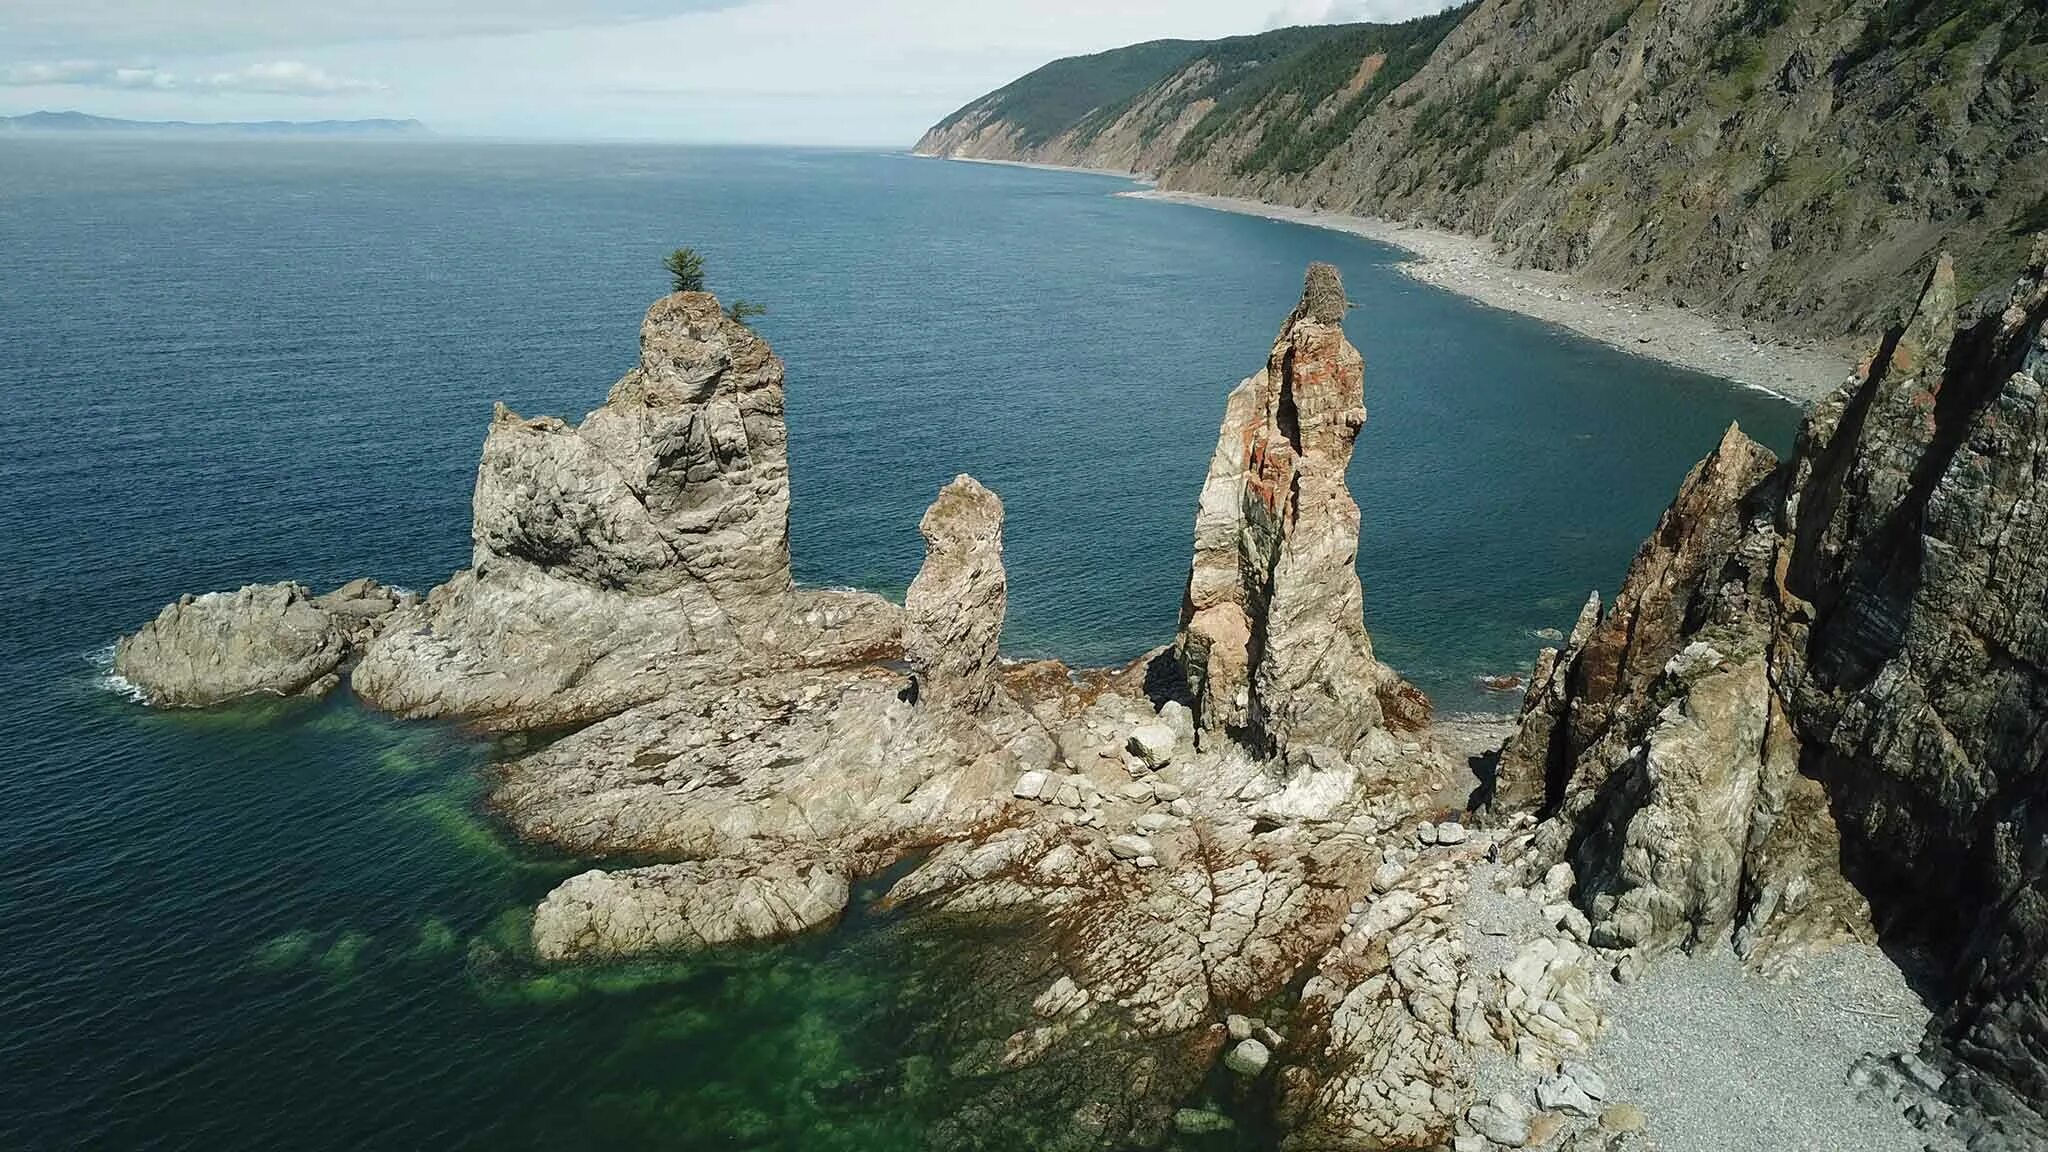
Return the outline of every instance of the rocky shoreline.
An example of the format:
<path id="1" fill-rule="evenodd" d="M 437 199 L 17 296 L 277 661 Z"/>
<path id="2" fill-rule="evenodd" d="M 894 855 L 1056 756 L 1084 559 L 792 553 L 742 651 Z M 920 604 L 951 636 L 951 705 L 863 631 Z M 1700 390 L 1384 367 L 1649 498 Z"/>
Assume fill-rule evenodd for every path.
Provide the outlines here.
<path id="1" fill-rule="evenodd" d="M 1844 1084 L 1889 1131 L 1987 1149 L 2027 1147 L 2048 1066 L 2031 1039 L 2048 1033 L 2040 969 L 2041 866 L 2024 810 L 1987 798 L 1967 820 L 1911 793 L 1923 763 L 1961 780 L 2011 752 L 2040 665 L 2009 663 L 1957 711 L 1955 654 L 1994 633 L 2003 652 L 2026 652 L 2048 549 L 2019 479 L 2048 441 L 2032 414 L 2048 369 L 2046 245 L 2006 311 L 1963 330 L 1938 277 L 1911 327 L 1810 419 L 1798 459 L 1783 467 L 1734 431 L 1686 483 L 1607 613 L 1596 595 L 1563 647 L 1546 652 L 1514 722 L 1435 721 L 1428 699 L 1374 657 L 1356 572 L 1361 516 L 1344 480 L 1366 414 L 1363 365 L 1342 328 L 1347 303 L 1335 268 L 1315 264 L 1263 367 L 1230 393 L 1196 515 L 1188 588 L 1172 642 L 1119 670 L 1003 661 L 997 647 L 1008 599 L 1001 498 L 966 475 L 945 486 L 921 521 L 927 556 L 901 607 L 865 593 L 802 590 L 790 578 L 781 360 L 706 293 L 678 293 L 649 308 L 637 366 L 580 425 L 496 412 L 477 473 L 471 566 L 416 602 L 360 581 L 327 598 L 283 585 L 181 601 L 118 646 L 114 670 L 163 707 L 329 689 L 345 675 L 368 706 L 490 730 L 567 732 L 504 766 L 489 803 L 518 835 L 599 862 L 546 896 L 530 926 L 538 963 L 593 963 L 788 936 L 837 921 L 858 883 L 880 883 L 879 907 L 918 917 L 1016 925 L 1029 1019 L 955 1062 L 970 1091 L 934 1145 L 977 1147 L 982 1125 L 1023 1101 L 1066 1115 L 1059 1147 L 1155 1147 L 1231 1126 L 1233 1117 L 1193 1102 L 1215 1078 L 1288 1149 L 1659 1148 L 1659 1124 L 1596 1059 L 1616 994 L 1650 970 L 1736 950 L 1750 966 L 1782 975 L 1819 949 L 1912 925 L 1873 917 L 1855 847 L 1905 823 L 1931 860 L 1991 853 L 1948 892 L 1977 922 L 1921 1053 L 1877 1052 Z M 1946 638 L 1874 682 L 1921 684 L 1933 710 L 1841 704 L 1840 666 L 1806 652 L 1833 608 L 1865 639 L 1902 614 Z M 1877 596 L 1819 563 L 1884 573 L 1914 541 L 1896 509 L 1942 492 L 1927 553 L 1951 565 L 1962 602 Z M 1870 770 L 1814 762 L 1860 718 L 1883 729 Z M 2022 795 L 2041 778 L 2019 770 L 1996 796 Z M 1957 742 L 1934 760 L 1925 733 Z"/>

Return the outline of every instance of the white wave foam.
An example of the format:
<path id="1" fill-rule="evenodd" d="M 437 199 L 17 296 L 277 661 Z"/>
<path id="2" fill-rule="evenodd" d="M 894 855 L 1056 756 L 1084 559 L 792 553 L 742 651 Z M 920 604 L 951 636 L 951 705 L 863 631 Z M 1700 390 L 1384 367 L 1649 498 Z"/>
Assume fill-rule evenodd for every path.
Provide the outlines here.
<path id="1" fill-rule="evenodd" d="M 116 645 L 111 641 L 105 645 L 84 654 L 82 658 L 99 672 L 94 679 L 95 687 L 120 695 L 135 703 L 143 703 L 147 700 L 141 689 L 132 682 L 113 671 L 113 662 Z"/>

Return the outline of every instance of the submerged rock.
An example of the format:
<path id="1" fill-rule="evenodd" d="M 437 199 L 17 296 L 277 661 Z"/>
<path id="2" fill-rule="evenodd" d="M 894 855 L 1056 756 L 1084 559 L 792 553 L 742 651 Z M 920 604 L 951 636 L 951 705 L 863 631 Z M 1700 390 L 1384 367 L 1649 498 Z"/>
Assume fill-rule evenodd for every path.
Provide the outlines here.
<path id="1" fill-rule="evenodd" d="M 138 631 L 117 641 L 112 670 L 134 686 L 146 702 L 159 707 L 204 707 L 251 695 L 323 695 L 338 683 L 339 672 L 407 598 L 372 581 L 358 579 L 322 597 L 294 582 L 247 586 L 236 591 L 181 597 Z"/>

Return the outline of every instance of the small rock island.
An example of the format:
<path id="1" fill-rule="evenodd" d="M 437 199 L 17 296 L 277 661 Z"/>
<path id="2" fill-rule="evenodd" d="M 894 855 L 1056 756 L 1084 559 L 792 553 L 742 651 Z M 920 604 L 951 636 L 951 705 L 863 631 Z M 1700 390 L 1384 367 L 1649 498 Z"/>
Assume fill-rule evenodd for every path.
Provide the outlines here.
<path id="1" fill-rule="evenodd" d="M 1610 609 L 1595 594 L 1563 644 L 1541 656 L 1518 721 L 1482 728 L 1434 720 L 1428 699 L 1373 655 L 1356 568 L 1361 514 L 1344 481 L 1365 415 L 1363 361 L 1343 332 L 1347 303 L 1335 268 L 1315 264 L 1263 367 L 1230 393 L 1195 517 L 1189 579 L 1176 636 L 1122 669 L 1005 661 L 997 651 L 1007 601 L 1001 498 L 967 475 L 943 487 L 920 523 L 927 555 L 901 607 L 865 592 L 797 588 L 790 571 L 782 361 L 707 293 L 672 294 L 646 313 L 639 362 L 580 425 L 496 410 L 477 473 L 471 566 L 419 600 L 361 580 L 323 596 L 291 583 L 182 599 L 117 647 L 116 668 L 155 706 L 196 708 L 258 693 L 323 694 L 346 678 L 366 706 L 498 732 L 575 729 L 503 768 L 490 803 L 519 836 L 606 862 L 555 887 L 532 917 L 533 952 L 545 963 L 593 962 L 787 936 L 836 921 L 859 883 L 886 877 L 879 906 L 928 917 L 1000 916 L 1034 925 L 1030 1020 L 987 1058 L 991 1092 L 1067 1108 L 1083 1146 L 1146 1147 L 1234 1122 L 1186 1103 L 1212 1074 L 1231 1076 L 1285 1149 L 1651 1148 L 1642 1117 L 1587 1057 L 1608 1022 L 1602 997 L 1666 953 L 1725 946 L 1767 972 L 1836 942 L 1907 932 L 1935 948 L 1942 1006 L 1921 1050 L 1863 1070 L 1863 1082 L 1992 1148 L 2035 1147 L 2048 1077 L 2048 519 L 2038 476 L 2048 455 L 2048 241 L 1999 310 L 1964 317 L 1945 262 L 1868 367 L 1815 410 L 1785 463 L 1730 428 L 1644 543 Z M 1474 931 L 1479 897 L 1521 903 L 1528 931 Z"/>

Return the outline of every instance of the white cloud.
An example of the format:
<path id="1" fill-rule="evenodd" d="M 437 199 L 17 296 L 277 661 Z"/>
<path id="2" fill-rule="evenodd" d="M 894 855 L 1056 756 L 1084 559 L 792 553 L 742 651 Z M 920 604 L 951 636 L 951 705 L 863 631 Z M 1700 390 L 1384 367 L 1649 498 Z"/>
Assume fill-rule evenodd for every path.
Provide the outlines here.
<path id="1" fill-rule="evenodd" d="M 1435 13 L 1451 6 L 1460 0 L 1285 0 L 1268 18 L 1266 27 L 1273 28 L 1301 25 L 1364 22 L 1393 23 Z"/>
<path id="2" fill-rule="evenodd" d="M 337 96 L 381 91 L 382 84 L 332 74 L 319 67 L 293 60 L 278 60 L 221 71 L 181 73 L 146 65 L 113 66 L 89 61 L 67 61 L 11 66 L 0 70 L 0 86 L 19 87 L 69 86 L 137 91 L 224 93 L 248 93 L 300 96 Z"/>
<path id="3" fill-rule="evenodd" d="M 0 113 L 55 106 L 132 119 L 290 118 L 316 93 L 323 117 L 418 117 L 442 134 L 906 146 L 946 113 L 1050 60 L 1160 38 L 1204 39 L 1254 32 L 1278 3 L 1293 23 L 1366 18 L 1397 19 L 1442 9 L 1447 0 L 803 0 L 77 0 L 0 0 Z"/>
<path id="4" fill-rule="evenodd" d="M 263 49 L 306 48 L 353 42 L 506 34 L 657 19 L 736 6 L 747 0 L 495 0 L 177 0 L 0 0 L 0 51 L 17 59 L 54 56 L 125 56 L 144 51 L 157 56 L 182 54 L 207 55 Z"/>

